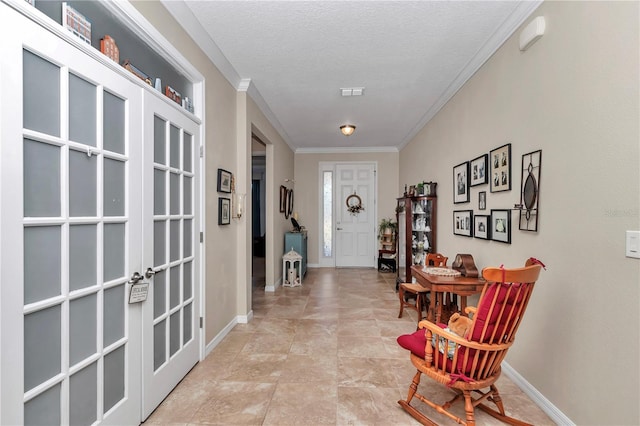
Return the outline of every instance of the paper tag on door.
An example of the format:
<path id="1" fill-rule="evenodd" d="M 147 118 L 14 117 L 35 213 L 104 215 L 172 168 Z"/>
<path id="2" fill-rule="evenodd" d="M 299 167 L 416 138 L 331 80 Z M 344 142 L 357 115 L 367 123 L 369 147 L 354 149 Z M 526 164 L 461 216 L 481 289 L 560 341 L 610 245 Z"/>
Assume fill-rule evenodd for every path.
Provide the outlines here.
<path id="1" fill-rule="evenodd" d="M 149 283 L 137 283 L 132 285 L 129 298 L 129 304 L 138 303 L 146 301 L 148 293 Z"/>

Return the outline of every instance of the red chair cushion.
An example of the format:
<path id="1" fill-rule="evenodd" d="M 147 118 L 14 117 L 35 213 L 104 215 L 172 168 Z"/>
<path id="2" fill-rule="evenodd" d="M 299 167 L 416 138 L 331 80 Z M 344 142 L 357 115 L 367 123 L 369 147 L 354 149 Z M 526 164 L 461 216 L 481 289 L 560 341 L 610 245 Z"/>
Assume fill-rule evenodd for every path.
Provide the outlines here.
<path id="1" fill-rule="evenodd" d="M 413 353 L 413 354 L 422 358 L 426 357 L 425 349 L 426 345 L 425 329 L 418 329 L 414 333 L 402 335 L 397 338 L 397 341 L 400 346 L 408 350 Z M 448 325 L 439 323 L 438 326 L 444 329 Z"/>
<path id="2" fill-rule="evenodd" d="M 526 293 L 525 291 L 518 291 L 521 286 L 529 285 L 525 283 L 515 283 L 511 285 L 497 283 L 493 283 L 487 290 L 478 307 L 476 315 L 475 326 L 471 333 L 469 340 L 484 343 L 502 343 L 502 339 L 505 333 L 507 325 L 511 324 L 513 320 L 509 315 L 503 315 L 498 325 L 497 320 L 503 306 L 506 314 L 515 306 L 513 312 L 517 312 L 520 305 L 522 303 Z M 493 300 L 496 296 L 496 291 L 498 292 L 495 306 L 489 318 L 489 311 Z M 486 323 L 488 323 L 484 338 L 482 338 L 482 330 Z M 495 336 L 493 340 L 491 338 L 495 330 Z M 512 288 L 507 297 L 510 286 Z"/>
<path id="3" fill-rule="evenodd" d="M 426 344 L 425 329 L 420 329 L 411 334 L 400 335 L 397 339 L 398 344 L 405 349 L 409 350 L 413 354 L 422 358 L 425 358 L 425 348 Z"/>

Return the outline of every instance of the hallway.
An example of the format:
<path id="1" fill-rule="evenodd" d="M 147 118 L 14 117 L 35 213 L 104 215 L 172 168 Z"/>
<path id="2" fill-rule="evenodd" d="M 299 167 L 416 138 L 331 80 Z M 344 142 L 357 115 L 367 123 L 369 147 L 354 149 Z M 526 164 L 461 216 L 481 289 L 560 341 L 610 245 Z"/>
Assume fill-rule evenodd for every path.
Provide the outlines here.
<path id="1" fill-rule="evenodd" d="M 413 425 L 419 424 L 396 403 L 405 397 L 415 370 L 411 364 L 408 353 L 397 345 L 396 336 L 415 330 L 415 312 L 405 312 L 404 318 L 398 319 L 398 300 L 395 291 L 395 274 L 379 273 L 373 269 L 323 269 L 309 269 L 301 288 L 277 288 L 276 293 L 264 293 L 264 284 L 254 286 L 253 297 L 254 320 L 247 324 L 238 324 L 211 353 L 192 370 L 147 420 L 145 424 L 288 425 Z M 535 404 L 504 375 L 498 383 L 507 411 L 516 417 L 537 425 L 554 424 Z M 502 423 L 477 410 L 476 417 L 478 425 L 498 425 Z M 432 411 L 429 416 L 441 425 L 455 424 Z M 444 395 L 443 402 L 451 392 L 441 385 L 433 385 L 434 392 Z M 434 383 L 424 379 L 420 389 Z M 464 417 L 463 407 L 459 405 L 459 415 Z"/>

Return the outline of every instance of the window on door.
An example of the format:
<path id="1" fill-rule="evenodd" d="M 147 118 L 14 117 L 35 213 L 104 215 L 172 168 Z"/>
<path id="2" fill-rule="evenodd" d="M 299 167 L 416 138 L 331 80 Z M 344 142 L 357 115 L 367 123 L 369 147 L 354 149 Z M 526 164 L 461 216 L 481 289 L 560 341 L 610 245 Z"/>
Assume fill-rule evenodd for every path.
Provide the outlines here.
<path id="1" fill-rule="evenodd" d="M 323 171 L 322 178 L 323 192 L 322 190 L 323 197 L 322 201 L 323 209 L 323 215 L 322 219 L 323 229 L 323 243 L 322 256 L 326 258 L 331 258 L 333 255 L 332 249 L 333 235 L 333 217 L 332 213 L 333 205 L 333 171 Z"/>

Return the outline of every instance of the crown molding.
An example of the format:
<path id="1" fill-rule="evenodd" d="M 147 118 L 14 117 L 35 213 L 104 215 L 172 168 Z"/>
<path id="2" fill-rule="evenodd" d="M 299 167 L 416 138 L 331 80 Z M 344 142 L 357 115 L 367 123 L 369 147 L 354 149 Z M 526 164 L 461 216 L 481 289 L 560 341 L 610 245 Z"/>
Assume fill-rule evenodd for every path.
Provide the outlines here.
<path id="1" fill-rule="evenodd" d="M 440 96 L 439 98 L 414 127 L 402 140 L 398 147 L 399 150 L 403 149 L 418 133 L 447 103 L 462 87 L 490 58 L 513 34 L 534 11 L 542 4 L 543 0 L 521 1 L 516 8 L 495 31 Z"/>
<path id="2" fill-rule="evenodd" d="M 336 147 L 332 148 L 299 148 L 295 150 L 295 154 L 332 154 L 355 153 L 397 153 L 399 152 L 398 148 L 394 147 Z"/>
<path id="3" fill-rule="evenodd" d="M 208 58 L 234 88 L 238 91 L 242 91 L 247 92 L 270 123 L 280 135 L 291 150 L 295 150 L 288 136 L 283 127 L 275 115 L 250 79 L 241 77 L 220 49 L 199 22 L 191 10 L 183 1 L 167 0 L 160 0 L 163 5 L 173 17 L 202 50 Z"/>

